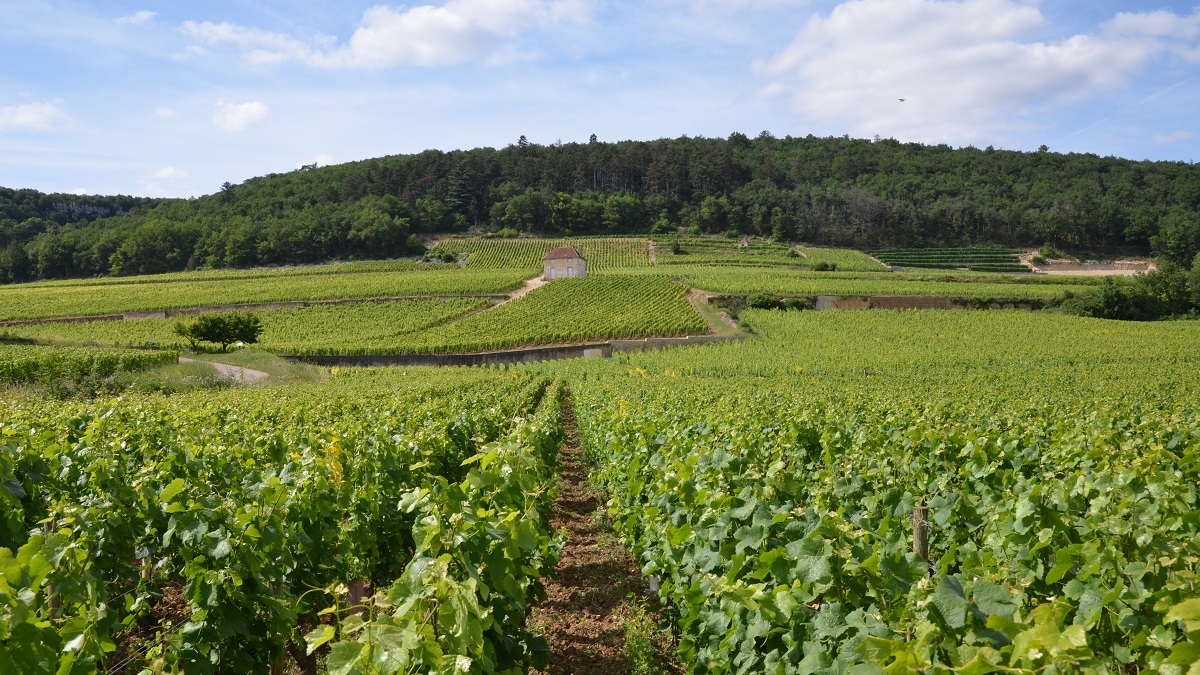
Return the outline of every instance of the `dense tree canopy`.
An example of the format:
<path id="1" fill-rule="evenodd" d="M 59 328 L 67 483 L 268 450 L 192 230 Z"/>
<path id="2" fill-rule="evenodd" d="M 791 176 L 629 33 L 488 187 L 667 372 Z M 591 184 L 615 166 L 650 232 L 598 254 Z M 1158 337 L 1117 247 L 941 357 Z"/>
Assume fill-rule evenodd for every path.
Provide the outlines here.
<path id="1" fill-rule="evenodd" d="M 336 257 L 390 257 L 415 252 L 414 233 L 503 230 L 552 234 L 663 233 L 680 230 L 709 233 L 734 231 L 809 243 L 865 247 L 963 245 L 990 243 L 1019 246 L 1049 243 L 1068 250 L 1152 254 L 1187 266 L 1200 249 L 1200 166 L 1174 162 L 1141 162 L 1084 154 L 1033 153 L 840 138 L 776 138 L 765 132 L 754 139 L 736 133 L 725 139 L 687 138 L 637 142 L 536 145 L 527 141 L 505 148 L 401 155 L 255 178 L 192 200 L 142 200 L 126 197 L 79 197 L 0 189 L 0 279 L 9 281 L 79 275 L 147 273 L 199 266 L 224 267 L 320 261 Z"/>

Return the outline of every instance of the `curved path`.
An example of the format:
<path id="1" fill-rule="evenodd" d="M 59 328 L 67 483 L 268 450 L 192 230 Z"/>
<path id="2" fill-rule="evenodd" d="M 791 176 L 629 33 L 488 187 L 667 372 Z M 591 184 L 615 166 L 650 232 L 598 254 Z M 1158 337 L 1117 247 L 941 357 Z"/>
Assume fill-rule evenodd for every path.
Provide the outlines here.
<path id="1" fill-rule="evenodd" d="M 207 364 L 213 367 L 222 374 L 238 382 L 249 383 L 256 382 L 270 376 L 265 372 L 222 363 L 179 357 L 179 363 L 198 363 Z"/>

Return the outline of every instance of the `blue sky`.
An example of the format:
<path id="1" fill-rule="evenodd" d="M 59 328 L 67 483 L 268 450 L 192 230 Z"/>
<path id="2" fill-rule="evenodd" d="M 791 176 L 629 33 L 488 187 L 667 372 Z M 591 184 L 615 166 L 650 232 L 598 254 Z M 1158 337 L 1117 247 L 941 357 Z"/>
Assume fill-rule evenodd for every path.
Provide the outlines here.
<path id="1" fill-rule="evenodd" d="M 327 164 L 433 148 L 504 147 L 523 134 L 536 143 L 585 141 L 592 132 L 605 141 L 746 133 L 842 135 L 1029 150 L 1045 144 L 1055 151 L 1194 162 L 1200 155 L 1200 3 L 1120 0 L 650 0 L 454 0 L 418 3 L 214 1 L 202 3 L 0 1 L 0 186 L 80 193 L 185 196 L 213 193 L 222 184 L 315 162 Z"/>

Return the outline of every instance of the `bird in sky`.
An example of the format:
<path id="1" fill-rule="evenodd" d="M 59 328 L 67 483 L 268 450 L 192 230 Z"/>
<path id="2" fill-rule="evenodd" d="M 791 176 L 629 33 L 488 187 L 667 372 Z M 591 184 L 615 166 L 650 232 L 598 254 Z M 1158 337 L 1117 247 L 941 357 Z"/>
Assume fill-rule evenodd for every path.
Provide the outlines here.
<path id="1" fill-rule="evenodd" d="M 898 100 L 901 102 L 905 102 L 907 100 L 904 98 L 899 98 Z"/>

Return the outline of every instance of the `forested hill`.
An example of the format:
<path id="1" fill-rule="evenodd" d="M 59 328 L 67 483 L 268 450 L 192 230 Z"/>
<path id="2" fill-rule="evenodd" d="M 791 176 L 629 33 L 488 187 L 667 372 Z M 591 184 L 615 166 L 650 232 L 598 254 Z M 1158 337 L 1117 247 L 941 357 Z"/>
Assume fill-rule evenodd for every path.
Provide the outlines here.
<path id="1" fill-rule="evenodd" d="M 124 197 L 86 198 L 0 190 L 0 278 L 8 281 L 81 275 L 150 273 L 200 266 L 218 267 L 319 261 L 337 257 L 391 257 L 417 249 L 412 233 L 504 230 L 558 234 L 667 233 L 680 229 L 709 233 L 734 231 L 818 244 L 870 247 L 979 244 L 1038 245 L 1048 242 L 1069 250 L 1151 253 L 1187 264 L 1200 248 L 1200 166 L 1185 163 L 1147 162 L 1043 151 L 1034 153 L 837 138 L 775 138 L 765 133 L 754 139 L 735 133 L 727 139 L 691 138 L 638 142 L 537 145 L 524 142 L 505 148 L 395 156 L 258 177 L 193 200 L 138 200 Z"/>

